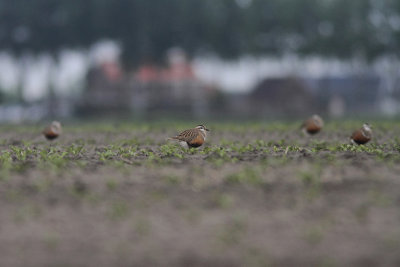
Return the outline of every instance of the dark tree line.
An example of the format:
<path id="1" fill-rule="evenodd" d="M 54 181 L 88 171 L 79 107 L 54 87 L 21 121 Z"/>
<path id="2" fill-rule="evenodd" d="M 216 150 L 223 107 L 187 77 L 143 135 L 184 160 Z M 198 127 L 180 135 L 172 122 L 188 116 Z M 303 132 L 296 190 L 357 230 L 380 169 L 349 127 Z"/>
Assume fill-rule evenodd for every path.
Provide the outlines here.
<path id="1" fill-rule="evenodd" d="M 109 38 L 119 41 L 123 48 L 123 59 L 129 66 L 144 61 L 155 61 L 161 59 L 168 48 L 178 45 L 182 47 L 192 55 L 201 52 L 214 52 L 224 57 L 235 57 L 242 54 L 280 54 L 289 52 L 346 58 L 357 56 L 369 60 L 383 54 L 400 54 L 400 1 L 396 0 L 167 0 L 0 0 L 0 50 L 8 50 L 17 55 L 25 51 L 35 52 L 48 51 L 55 53 L 64 48 L 85 48 L 102 38 Z"/>

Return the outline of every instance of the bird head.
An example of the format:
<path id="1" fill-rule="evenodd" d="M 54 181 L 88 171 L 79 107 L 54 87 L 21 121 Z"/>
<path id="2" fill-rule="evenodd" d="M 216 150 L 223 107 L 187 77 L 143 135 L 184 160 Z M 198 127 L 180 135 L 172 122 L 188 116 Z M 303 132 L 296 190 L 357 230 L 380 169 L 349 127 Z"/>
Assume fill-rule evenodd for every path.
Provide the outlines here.
<path id="1" fill-rule="evenodd" d="M 211 131 L 205 127 L 206 126 L 199 124 L 201 125 L 199 125 L 194 128 L 202 130 L 203 131 Z"/>
<path id="2" fill-rule="evenodd" d="M 371 131 L 372 129 L 372 125 L 368 124 L 369 123 L 364 123 L 363 125 L 363 129 L 368 130 L 366 131 Z"/>
<path id="3" fill-rule="evenodd" d="M 312 117 L 313 120 L 315 124 L 321 127 L 323 127 L 324 124 L 322 118 L 318 115 L 314 114 Z"/>
<path id="4" fill-rule="evenodd" d="M 57 121 L 53 121 L 51 124 L 51 127 L 54 132 L 60 133 L 61 131 L 61 123 Z"/>

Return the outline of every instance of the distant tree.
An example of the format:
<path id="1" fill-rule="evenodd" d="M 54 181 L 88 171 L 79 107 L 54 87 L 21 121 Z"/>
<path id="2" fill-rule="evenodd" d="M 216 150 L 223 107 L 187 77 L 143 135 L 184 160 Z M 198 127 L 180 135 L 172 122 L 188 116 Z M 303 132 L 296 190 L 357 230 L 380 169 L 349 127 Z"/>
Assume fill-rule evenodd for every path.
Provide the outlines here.
<path id="1" fill-rule="evenodd" d="M 77 1 L 63 0 L 0 0 L 0 49 L 10 51 L 17 55 L 27 51 L 35 53 L 45 51 L 55 54 L 65 47 L 84 48 L 103 38 L 110 38 L 118 41 L 122 45 L 124 62 L 129 66 L 134 66 L 143 61 L 160 61 L 169 47 L 179 45 L 192 55 L 201 51 L 213 51 L 224 57 L 236 57 L 242 54 L 282 54 L 287 52 L 347 58 L 356 56 L 371 60 L 383 54 L 400 54 L 400 0 L 268 0 L 143 0 L 81 0 Z"/>

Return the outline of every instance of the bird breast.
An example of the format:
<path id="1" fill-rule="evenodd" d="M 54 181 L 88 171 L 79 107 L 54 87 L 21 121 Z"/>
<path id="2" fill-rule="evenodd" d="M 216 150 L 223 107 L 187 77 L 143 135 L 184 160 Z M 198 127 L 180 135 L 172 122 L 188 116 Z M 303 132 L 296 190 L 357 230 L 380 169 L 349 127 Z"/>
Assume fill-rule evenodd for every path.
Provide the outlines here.
<path id="1" fill-rule="evenodd" d="M 201 135 L 205 142 L 207 134 L 206 133 L 204 129 L 201 129 L 200 132 Z"/>
<path id="2" fill-rule="evenodd" d="M 370 139 L 372 136 L 372 132 L 368 129 L 362 129 L 361 132 L 363 136 Z"/>

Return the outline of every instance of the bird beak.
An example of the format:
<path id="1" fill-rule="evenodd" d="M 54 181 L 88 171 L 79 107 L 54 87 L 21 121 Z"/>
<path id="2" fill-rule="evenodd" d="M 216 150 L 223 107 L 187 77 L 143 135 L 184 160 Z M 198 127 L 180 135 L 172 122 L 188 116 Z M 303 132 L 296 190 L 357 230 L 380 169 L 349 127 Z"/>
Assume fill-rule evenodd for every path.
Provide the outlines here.
<path id="1" fill-rule="evenodd" d="M 207 131 L 211 131 L 210 130 L 206 128 L 205 130 Z"/>

